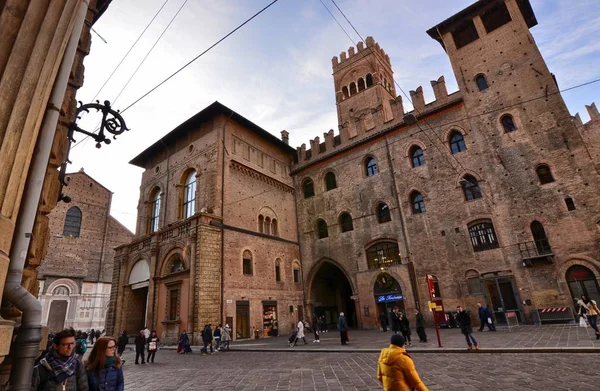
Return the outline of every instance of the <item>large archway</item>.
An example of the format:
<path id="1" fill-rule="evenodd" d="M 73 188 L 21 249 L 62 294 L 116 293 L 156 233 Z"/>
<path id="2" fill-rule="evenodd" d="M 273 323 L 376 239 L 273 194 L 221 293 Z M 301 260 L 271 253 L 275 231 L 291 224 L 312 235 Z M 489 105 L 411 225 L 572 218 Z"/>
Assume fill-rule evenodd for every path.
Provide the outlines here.
<path id="1" fill-rule="evenodd" d="M 128 314 L 123 325 L 124 329 L 130 333 L 137 332 L 146 326 L 147 312 L 148 291 L 150 274 L 149 266 L 147 261 L 143 259 L 136 262 L 131 271 L 128 280 L 129 287 L 126 290 L 125 304 L 126 310 L 124 313 Z"/>
<path id="2" fill-rule="evenodd" d="M 351 297 L 353 293 L 351 284 L 344 272 L 332 262 L 324 261 L 318 268 L 312 279 L 310 290 L 310 296 L 313 302 L 313 311 L 316 316 L 324 316 L 328 324 L 335 327 L 340 312 L 344 312 L 348 323 L 349 327 L 357 327 L 357 318 L 355 305 Z"/>
<path id="3" fill-rule="evenodd" d="M 571 295 L 575 303 L 582 295 L 586 295 L 590 299 L 600 302 L 600 289 L 595 275 L 591 269 L 581 265 L 573 265 L 566 271 L 566 280 L 568 284 Z"/>

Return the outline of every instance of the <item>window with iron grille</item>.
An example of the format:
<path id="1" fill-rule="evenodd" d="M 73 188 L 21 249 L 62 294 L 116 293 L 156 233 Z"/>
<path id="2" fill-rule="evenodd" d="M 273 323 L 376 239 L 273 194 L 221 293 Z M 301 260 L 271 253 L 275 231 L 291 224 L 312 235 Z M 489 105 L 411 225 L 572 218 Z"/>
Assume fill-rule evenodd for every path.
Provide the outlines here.
<path id="1" fill-rule="evenodd" d="M 491 221 L 484 221 L 473 224 L 469 226 L 469 232 L 474 251 L 477 252 L 498 248 L 499 244 L 495 233 L 493 225 Z"/>
<path id="2" fill-rule="evenodd" d="M 401 261 L 398 244 L 391 242 L 384 242 L 382 243 L 378 243 L 370 247 L 366 251 L 367 261 L 369 269 L 373 269 L 401 264 Z"/>
<path id="3" fill-rule="evenodd" d="M 186 178 L 183 191 L 184 192 L 183 203 L 183 217 L 186 218 L 191 217 L 195 212 L 196 183 L 196 171 L 191 171 Z"/>
<path id="4" fill-rule="evenodd" d="M 74 206 L 70 208 L 67 212 L 63 229 L 63 236 L 71 236 L 76 238 L 80 236 L 80 231 L 82 218 L 82 214 L 79 208 Z"/>

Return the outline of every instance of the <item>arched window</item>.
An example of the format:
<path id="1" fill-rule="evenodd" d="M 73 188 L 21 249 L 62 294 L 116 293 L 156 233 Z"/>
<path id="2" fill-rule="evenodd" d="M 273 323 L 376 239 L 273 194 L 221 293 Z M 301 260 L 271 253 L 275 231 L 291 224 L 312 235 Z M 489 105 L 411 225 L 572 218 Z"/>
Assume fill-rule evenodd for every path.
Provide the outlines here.
<path id="1" fill-rule="evenodd" d="M 61 285 L 59 286 L 57 286 L 53 291 L 53 296 L 69 296 L 70 292 L 68 288 L 68 287 Z"/>
<path id="2" fill-rule="evenodd" d="M 468 293 L 471 295 L 481 295 L 480 277 L 479 273 L 475 270 L 471 269 L 467 271 L 465 275 L 467 282 Z"/>
<path id="3" fill-rule="evenodd" d="M 355 83 L 353 81 L 351 84 L 350 82 L 350 86 L 349 88 L 350 92 L 350 96 L 352 96 L 356 94 L 357 92 L 357 88 Z"/>
<path id="4" fill-rule="evenodd" d="M 328 236 L 328 229 L 327 224 L 324 220 L 320 219 L 317 222 L 317 233 L 318 239 L 327 238 Z"/>
<path id="5" fill-rule="evenodd" d="M 507 114 L 501 117 L 501 123 L 503 127 L 505 133 L 508 133 L 516 130 L 516 126 L 514 122 L 514 120 L 512 116 L 508 114 Z"/>
<path id="6" fill-rule="evenodd" d="M 169 271 L 170 273 L 174 273 L 185 270 L 185 268 L 182 258 L 181 260 L 181 255 L 177 254 L 175 254 L 171 257 L 170 262 Z"/>
<path id="7" fill-rule="evenodd" d="M 536 172 L 538 176 L 540 183 L 541 184 L 545 184 L 554 182 L 554 179 L 550 169 L 548 165 L 544 164 L 540 164 L 536 169 Z"/>
<path id="8" fill-rule="evenodd" d="M 260 233 L 264 233 L 264 217 L 262 214 L 258 216 L 258 228 Z"/>
<path id="9" fill-rule="evenodd" d="M 64 225 L 63 230 L 63 236 L 71 236 L 76 238 L 80 236 L 80 230 L 81 226 L 82 216 L 81 210 L 78 207 L 74 206 L 67 211 Z"/>
<path id="10" fill-rule="evenodd" d="M 369 157 L 365 160 L 365 164 L 366 176 L 373 176 L 377 174 L 378 172 L 377 160 L 373 157 Z"/>
<path id="11" fill-rule="evenodd" d="M 275 262 L 275 276 L 276 282 L 280 282 L 281 280 L 281 259 L 277 258 Z"/>
<path id="12" fill-rule="evenodd" d="M 294 262 L 293 265 L 293 277 L 294 283 L 300 283 L 301 281 L 300 269 L 300 265 L 296 262 Z"/>
<path id="13" fill-rule="evenodd" d="M 451 153 L 454 154 L 464 151 L 468 150 L 467 149 L 463 135 L 461 133 L 457 131 L 453 131 L 451 134 L 450 139 L 449 138 L 450 142 Z"/>
<path id="14" fill-rule="evenodd" d="M 488 84 L 486 79 L 484 75 L 482 74 L 478 74 L 475 79 L 478 89 L 481 91 L 488 89 Z"/>
<path id="15" fill-rule="evenodd" d="M 342 88 L 342 92 L 344 99 L 347 99 L 349 97 L 349 93 L 348 88 L 349 87 L 345 86 L 343 87 Z"/>
<path id="16" fill-rule="evenodd" d="M 378 269 L 395 265 L 401 265 L 401 259 L 398 244 L 394 242 L 385 242 L 381 243 L 377 243 L 373 245 L 366 250 L 366 256 L 369 269 Z"/>
<path id="17" fill-rule="evenodd" d="M 152 194 L 151 200 L 150 228 L 150 232 L 154 232 L 158 231 L 159 227 L 159 220 L 161 203 L 160 196 L 160 189 L 156 188 Z"/>
<path id="18" fill-rule="evenodd" d="M 377 207 L 377 215 L 378 221 L 379 223 L 383 223 L 391 221 L 391 216 L 389 208 L 385 203 L 379 203 Z"/>
<path id="19" fill-rule="evenodd" d="M 437 277 L 433 275 L 431 275 L 431 277 L 433 281 L 434 292 L 435 298 L 440 298 L 441 296 L 440 288 L 439 287 L 439 282 Z"/>
<path id="20" fill-rule="evenodd" d="M 460 181 L 463 191 L 465 200 L 469 201 L 483 197 L 476 178 L 470 175 L 465 175 Z"/>
<path id="21" fill-rule="evenodd" d="M 337 188 L 336 178 L 334 173 L 332 172 L 328 172 L 325 176 L 325 183 L 326 191 L 328 191 Z"/>
<path id="22" fill-rule="evenodd" d="M 273 218 L 271 222 L 271 235 L 276 236 L 278 236 L 278 224 L 277 220 Z"/>
<path id="23" fill-rule="evenodd" d="M 411 200 L 413 213 L 416 214 L 425 213 L 425 206 L 423 198 L 420 192 L 414 191 L 411 195 Z"/>
<path id="24" fill-rule="evenodd" d="M 303 182 L 302 186 L 303 190 L 304 198 L 309 198 L 314 196 L 315 195 L 314 190 L 314 185 L 312 179 L 308 178 Z"/>
<path id="25" fill-rule="evenodd" d="M 252 254 L 249 250 L 245 250 L 243 253 L 243 274 L 246 275 L 252 275 L 253 273 L 253 259 Z"/>
<path id="26" fill-rule="evenodd" d="M 183 193 L 183 217 L 188 218 L 195 214 L 195 209 L 196 185 L 196 171 L 191 171 L 186 177 L 184 184 Z"/>
<path id="27" fill-rule="evenodd" d="M 423 150 L 418 146 L 413 146 L 411 149 L 411 153 L 410 153 L 412 160 L 412 168 L 417 167 L 425 165 L 425 161 L 424 154 Z"/>
<path id="28" fill-rule="evenodd" d="M 531 231 L 535 244 L 537 251 L 539 255 L 552 254 L 552 251 L 544 228 L 542 224 L 538 221 L 533 221 L 530 226 Z"/>
<path id="29" fill-rule="evenodd" d="M 364 90 L 366 87 L 365 88 L 365 83 L 363 78 L 359 78 L 358 83 L 358 90 L 359 92 Z"/>
<path id="30" fill-rule="evenodd" d="M 266 217 L 265 219 L 264 228 L 264 233 L 268 235 L 271 235 L 271 221 L 270 217 Z"/>
<path id="31" fill-rule="evenodd" d="M 339 223 L 341 227 L 341 232 L 344 232 L 353 231 L 353 221 L 351 215 L 348 213 L 342 213 L 339 218 Z"/>
<path id="32" fill-rule="evenodd" d="M 373 80 L 372 73 L 371 75 L 370 73 L 366 75 L 366 86 L 367 88 L 373 85 Z"/>
<path id="33" fill-rule="evenodd" d="M 498 248 L 499 245 L 492 222 L 488 220 L 473 223 L 469 225 L 469 232 L 474 252 L 478 252 Z"/>

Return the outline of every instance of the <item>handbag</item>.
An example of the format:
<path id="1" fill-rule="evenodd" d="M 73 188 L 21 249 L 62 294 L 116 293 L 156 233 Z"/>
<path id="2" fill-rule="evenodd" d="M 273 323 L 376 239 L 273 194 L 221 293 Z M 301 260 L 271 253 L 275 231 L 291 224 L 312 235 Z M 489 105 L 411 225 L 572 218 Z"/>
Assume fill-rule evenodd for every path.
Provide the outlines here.
<path id="1" fill-rule="evenodd" d="M 579 322 L 579 326 L 581 327 L 585 327 L 583 328 L 587 327 L 585 319 L 583 316 L 581 316 Z"/>
<path id="2" fill-rule="evenodd" d="M 487 319 L 487 323 L 490 324 L 492 324 L 493 323 L 491 318 L 489 316 Z"/>

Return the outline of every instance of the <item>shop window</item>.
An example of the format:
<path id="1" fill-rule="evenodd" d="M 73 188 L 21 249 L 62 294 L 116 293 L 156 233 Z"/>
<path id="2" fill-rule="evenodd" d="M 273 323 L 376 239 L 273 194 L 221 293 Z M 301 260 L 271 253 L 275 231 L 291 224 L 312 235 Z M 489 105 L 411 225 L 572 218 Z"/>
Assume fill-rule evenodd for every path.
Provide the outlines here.
<path id="1" fill-rule="evenodd" d="M 516 130 L 516 126 L 514 122 L 514 120 L 512 116 L 507 114 L 501 117 L 501 123 L 503 127 L 505 133 L 508 133 Z"/>
<path id="2" fill-rule="evenodd" d="M 482 74 L 480 74 L 475 77 L 475 79 L 476 83 L 479 90 L 479 91 L 483 91 L 488 89 L 489 87 L 486 79 L 484 75 Z"/>
<path id="3" fill-rule="evenodd" d="M 188 218 L 195 214 L 195 208 L 196 186 L 196 171 L 192 171 L 188 173 L 184 182 L 183 195 L 183 217 Z"/>
<path id="4" fill-rule="evenodd" d="M 260 233 L 263 233 L 264 231 L 264 217 L 263 215 L 259 215 L 258 218 L 258 228 Z"/>
<path id="5" fill-rule="evenodd" d="M 293 267 L 293 277 L 294 283 L 300 283 L 300 269 L 299 265 L 295 264 Z"/>
<path id="6" fill-rule="evenodd" d="M 575 207 L 574 201 L 572 197 L 566 197 L 565 199 L 565 203 L 569 212 L 570 211 L 576 210 L 576 205 Z"/>
<path id="7" fill-rule="evenodd" d="M 470 175 L 465 175 L 460 181 L 461 187 L 462 187 L 465 199 L 467 201 L 478 199 L 482 197 L 482 193 L 479 186 L 478 182 L 476 178 Z"/>
<path id="8" fill-rule="evenodd" d="M 351 215 L 348 213 L 342 213 L 340 216 L 339 221 L 341 228 L 341 232 L 344 232 L 353 231 L 353 221 Z"/>
<path id="9" fill-rule="evenodd" d="M 336 178 L 334 173 L 332 172 L 328 172 L 325 176 L 325 183 L 326 191 L 332 190 L 336 188 L 337 188 Z"/>
<path id="10" fill-rule="evenodd" d="M 378 172 L 378 168 L 376 159 L 373 157 L 368 157 L 365 162 L 366 177 L 367 176 L 368 177 L 376 175 Z"/>
<path id="11" fill-rule="evenodd" d="M 463 135 L 459 132 L 454 130 L 451 134 L 450 139 L 449 138 L 450 142 L 451 153 L 454 154 L 461 152 L 468 150 L 467 149 Z"/>
<path id="12" fill-rule="evenodd" d="M 253 273 L 253 261 L 252 254 L 249 250 L 245 250 L 243 254 L 243 274 L 246 275 L 252 275 Z"/>
<path id="13" fill-rule="evenodd" d="M 498 240 L 492 223 L 491 221 L 482 221 L 480 222 L 474 223 L 469 226 L 469 232 L 474 252 L 478 252 L 498 248 L 499 246 Z"/>
<path id="14" fill-rule="evenodd" d="M 264 336 L 277 336 L 278 331 L 277 318 L 277 309 L 276 302 L 263 302 L 263 330 Z"/>
<path id="15" fill-rule="evenodd" d="M 373 80 L 372 73 L 371 75 L 370 73 L 366 75 L 366 86 L 367 88 L 372 86 L 373 84 Z"/>
<path id="16" fill-rule="evenodd" d="M 81 209 L 75 206 L 68 209 L 66 216 L 63 231 L 63 236 L 70 236 L 76 238 L 80 236 L 80 232 L 82 217 Z"/>
<path id="17" fill-rule="evenodd" d="M 410 153 L 412 161 L 412 167 L 414 168 L 425 165 L 425 161 L 424 154 L 423 150 L 418 146 L 413 146 L 411 149 L 411 153 Z"/>
<path id="18" fill-rule="evenodd" d="M 160 195 L 160 189 L 157 188 L 153 191 L 151 199 L 150 228 L 150 232 L 154 232 L 158 231 L 159 227 L 159 220 L 161 204 Z"/>
<path id="19" fill-rule="evenodd" d="M 169 305 L 168 314 L 168 320 L 177 320 L 179 317 L 179 289 L 173 289 L 169 290 L 169 296 L 168 307 Z"/>
<path id="20" fill-rule="evenodd" d="M 383 223 L 391 221 L 391 216 L 389 207 L 384 203 L 380 203 L 377 207 L 377 215 L 378 221 L 379 223 Z"/>
<path id="21" fill-rule="evenodd" d="M 318 239 L 327 238 L 328 236 L 328 231 L 327 224 L 324 220 L 320 219 L 317 222 L 317 231 Z"/>
<path id="22" fill-rule="evenodd" d="M 275 277 L 277 282 L 280 282 L 281 280 L 281 260 L 279 259 L 277 259 L 275 265 Z"/>
<path id="23" fill-rule="evenodd" d="M 480 295 L 481 293 L 480 281 L 480 277 L 478 272 L 474 270 L 468 270 L 465 276 L 467 281 L 467 285 L 468 293 L 471 295 Z"/>
<path id="24" fill-rule="evenodd" d="M 303 183 L 302 187 L 303 189 L 304 198 L 309 198 L 314 196 L 315 195 L 314 190 L 314 186 L 313 181 L 309 178 L 307 178 Z"/>
<path id="25" fill-rule="evenodd" d="M 536 172 L 538 176 L 540 183 L 541 184 L 545 184 L 554 182 L 554 179 L 549 166 L 545 164 L 541 164 L 536 168 Z"/>
<path id="26" fill-rule="evenodd" d="M 487 33 L 489 33 L 504 25 L 508 23 L 512 20 L 509 12 L 504 2 L 501 2 L 488 9 L 480 15 L 481 20 L 485 28 Z"/>
<path id="27" fill-rule="evenodd" d="M 421 194 L 421 193 L 415 191 L 415 192 L 412 193 L 411 198 L 412 208 L 413 214 L 416 214 L 425 213 L 425 207 L 423 198 Z"/>
<path id="28" fill-rule="evenodd" d="M 456 48 L 459 49 L 478 39 L 479 37 L 475 26 L 472 20 L 470 19 L 465 21 L 455 29 L 452 33 L 453 38 L 455 42 Z"/>

